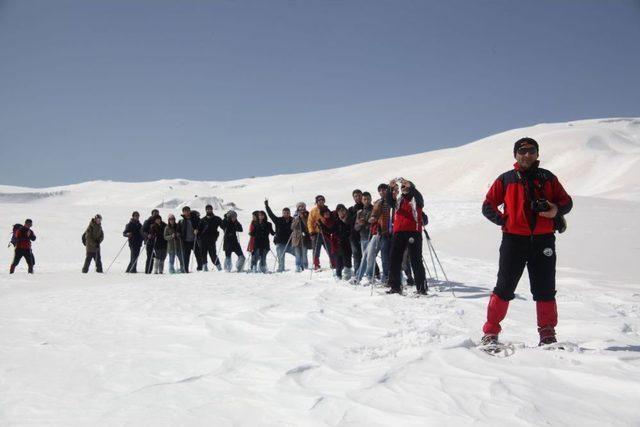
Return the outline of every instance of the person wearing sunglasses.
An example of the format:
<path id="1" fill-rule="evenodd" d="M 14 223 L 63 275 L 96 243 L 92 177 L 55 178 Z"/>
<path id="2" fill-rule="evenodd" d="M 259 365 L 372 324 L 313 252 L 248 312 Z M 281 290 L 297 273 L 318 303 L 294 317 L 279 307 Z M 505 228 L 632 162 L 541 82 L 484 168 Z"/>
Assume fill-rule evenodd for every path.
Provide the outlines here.
<path id="1" fill-rule="evenodd" d="M 526 137 L 515 141 L 513 152 L 516 161 L 513 169 L 499 176 L 488 191 L 482 209 L 484 216 L 502 229 L 502 240 L 500 248 L 499 267 L 497 282 L 488 304 L 487 319 L 483 327 L 482 345 L 493 345 L 498 343 L 498 335 L 501 331 L 500 322 L 505 318 L 510 301 L 515 298 L 515 290 L 526 265 L 528 271 L 533 298 L 536 302 L 537 322 L 540 346 L 557 342 L 555 330 L 557 318 L 555 271 L 556 266 L 555 231 L 564 231 L 561 224 L 565 221 L 557 221 L 572 209 L 572 200 L 560 183 L 557 177 L 547 170 L 539 167 L 539 143 L 532 138 Z"/>

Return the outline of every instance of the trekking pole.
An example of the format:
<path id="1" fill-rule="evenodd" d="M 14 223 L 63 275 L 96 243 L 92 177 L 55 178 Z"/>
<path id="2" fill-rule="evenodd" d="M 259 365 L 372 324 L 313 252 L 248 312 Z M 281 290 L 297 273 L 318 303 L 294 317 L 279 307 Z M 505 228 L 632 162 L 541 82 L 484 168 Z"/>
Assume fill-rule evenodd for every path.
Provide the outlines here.
<path id="1" fill-rule="evenodd" d="M 122 246 L 113 260 L 109 266 L 106 271 L 106 273 L 108 273 L 111 267 L 119 256 L 122 251 L 127 243 L 128 243 L 128 239 L 127 239 Z"/>
<path id="2" fill-rule="evenodd" d="M 291 234 L 286 244 L 282 255 L 282 259 L 284 259 L 287 252 L 287 248 L 288 248 L 290 243 L 292 239 L 292 234 Z M 274 263 L 273 271 L 274 270 L 275 272 L 276 267 L 276 263 Z M 280 258 L 279 258 L 275 261 L 278 262 L 280 261 Z M 284 268 L 283 269 L 284 271 Z"/>
<path id="3" fill-rule="evenodd" d="M 218 249 L 216 253 L 216 263 L 214 263 L 215 265 L 217 269 L 220 264 L 221 266 L 220 259 L 220 255 L 224 241 L 224 232 L 220 243 L 218 246 Z"/>
<path id="4" fill-rule="evenodd" d="M 431 240 L 429 240 L 428 243 L 432 250 L 440 268 L 444 276 L 446 281 L 449 282 L 448 278 L 444 269 L 443 268 L 436 251 L 435 252 L 435 248 L 431 242 Z"/>
<path id="5" fill-rule="evenodd" d="M 433 279 L 433 277 L 428 266 L 428 264 L 425 259 L 424 255 L 422 255 L 422 262 L 425 268 L 427 273 L 428 273 L 430 279 Z M 431 252 L 430 249 L 429 252 Z"/>
<path id="6" fill-rule="evenodd" d="M 180 257 L 181 269 L 183 273 L 187 273 L 187 271 L 185 265 L 184 250 L 182 240 L 181 238 L 177 238 L 178 241 L 180 245 Z"/>
<path id="7" fill-rule="evenodd" d="M 312 263 L 314 262 L 315 258 L 315 253 L 317 249 L 319 236 L 316 233 L 316 240 L 312 253 Z M 312 278 L 314 269 L 315 269 L 315 264 L 311 269 L 309 281 Z"/>
<path id="8" fill-rule="evenodd" d="M 146 246 L 146 241 L 143 241 L 143 243 L 138 254 L 134 260 L 134 263 L 133 261 L 132 266 L 136 266 L 139 256 L 142 251 Z M 137 268 L 136 269 L 137 271 Z"/>
<path id="9" fill-rule="evenodd" d="M 425 227 L 423 227 L 423 231 L 425 235 L 426 241 L 427 239 L 427 244 L 430 256 L 433 266 L 436 280 L 439 280 L 438 274 L 435 261 L 434 258 L 432 248 L 430 244 L 430 237 Z"/>

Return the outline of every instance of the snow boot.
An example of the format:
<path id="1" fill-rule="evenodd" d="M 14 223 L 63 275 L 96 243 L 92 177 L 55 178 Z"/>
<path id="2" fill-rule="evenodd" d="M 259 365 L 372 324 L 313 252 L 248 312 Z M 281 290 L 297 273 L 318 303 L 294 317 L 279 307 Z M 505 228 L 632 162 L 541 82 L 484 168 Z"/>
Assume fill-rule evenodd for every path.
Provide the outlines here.
<path id="1" fill-rule="evenodd" d="M 205 262 L 202 267 L 202 271 L 208 272 L 209 271 L 208 266 L 207 262 L 206 264 Z"/>
<path id="2" fill-rule="evenodd" d="M 538 329 L 540 340 L 538 345 L 541 346 L 557 343 L 555 328 L 551 326 L 548 326 L 539 328 Z"/>
<path id="3" fill-rule="evenodd" d="M 15 270 L 15 266 L 13 265 L 11 265 L 10 268 L 10 274 L 14 274 Z"/>
<path id="4" fill-rule="evenodd" d="M 246 259 L 244 256 L 240 256 L 237 260 L 236 265 L 237 272 L 242 272 L 245 264 Z"/>
<path id="5" fill-rule="evenodd" d="M 319 271 L 321 267 L 320 266 L 320 258 L 318 257 L 314 257 L 313 263 L 314 265 L 314 270 Z"/>
<path id="6" fill-rule="evenodd" d="M 497 345 L 499 343 L 497 334 L 485 334 L 482 338 L 480 342 L 480 345 L 485 346 L 493 345 Z"/>

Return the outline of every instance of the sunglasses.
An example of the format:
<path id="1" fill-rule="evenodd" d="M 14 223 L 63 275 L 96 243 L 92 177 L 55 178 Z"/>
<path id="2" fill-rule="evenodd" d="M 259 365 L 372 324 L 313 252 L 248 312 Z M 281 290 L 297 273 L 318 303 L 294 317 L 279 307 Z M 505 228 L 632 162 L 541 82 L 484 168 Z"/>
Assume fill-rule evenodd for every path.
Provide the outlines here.
<path id="1" fill-rule="evenodd" d="M 537 148 L 535 147 L 521 147 L 523 148 L 518 148 L 517 153 L 521 155 L 530 154 L 536 154 L 537 152 Z"/>

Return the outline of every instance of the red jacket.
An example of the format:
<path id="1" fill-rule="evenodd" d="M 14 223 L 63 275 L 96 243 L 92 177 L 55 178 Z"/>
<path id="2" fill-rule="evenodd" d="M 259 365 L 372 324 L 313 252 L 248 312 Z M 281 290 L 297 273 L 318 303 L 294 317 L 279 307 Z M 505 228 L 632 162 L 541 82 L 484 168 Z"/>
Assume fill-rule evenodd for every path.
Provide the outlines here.
<path id="1" fill-rule="evenodd" d="M 412 186 L 407 194 L 402 195 L 399 206 L 397 206 L 397 201 L 393 198 L 391 190 L 387 192 L 387 201 L 390 207 L 395 209 L 395 214 L 393 218 L 393 232 L 421 232 L 423 224 L 422 217 L 422 212 L 424 205 L 424 201 L 422 195 L 416 188 Z M 414 198 L 415 200 L 417 218 L 415 219 L 411 202 Z"/>
<path id="2" fill-rule="evenodd" d="M 532 211 L 531 202 L 536 199 L 546 199 L 558 206 L 558 215 L 565 215 L 572 209 L 572 199 L 566 192 L 556 177 L 549 171 L 538 167 L 539 161 L 533 166 L 529 171 L 523 172 L 518 163 L 514 163 L 514 169 L 504 173 L 496 179 L 487 194 L 482 209 L 483 215 L 496 224 L 502 226 L 502 232 L 519 235 L 536 235 L 554 233 L 554 219 L 545 218 Z M 500 211 L 499 206 L 504 204 L 503 211 Z"/>
<path id="3" fill-rule="evenodd" d="M 34 233 L 29 229 L 22 227 L 16 230 L 14 235 L 16 243 L 16 248 L 20 249 L 29 250 L 31 249 L 31 241 L 35 241 L 36 237 Z"/>

